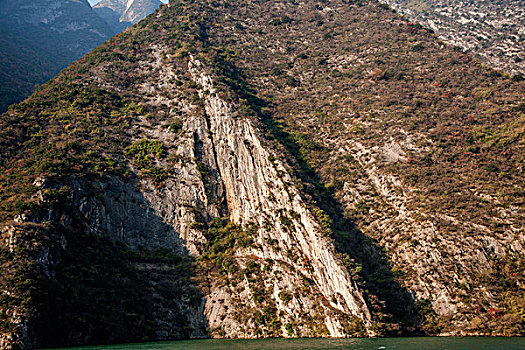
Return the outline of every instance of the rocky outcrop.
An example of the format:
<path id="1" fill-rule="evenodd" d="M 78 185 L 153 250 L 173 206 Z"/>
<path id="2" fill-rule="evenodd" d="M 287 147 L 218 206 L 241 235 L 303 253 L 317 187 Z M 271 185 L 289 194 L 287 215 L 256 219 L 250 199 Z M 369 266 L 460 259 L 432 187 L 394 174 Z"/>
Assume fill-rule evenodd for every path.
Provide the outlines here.
<path id="1" fill-rule="evenodd" d="M 179 254 L 200 255 L 199 248 L 207 239 L 193 225 L 198 217 L 207 221 L 225 214 L 235 224 L 255 227 L 252 246 L 235 253 L 235 258 L 241 267 L 250 261 L 271 262 L 274 267 L 257 282 L 272 291 L 271 298 L 282 321 L 281 337 L 288 335 L 284 327 L 286 322 L 296 324 L 293 335 L 314 335 L 311 325 L 301 325 L 301 315 L 320 303 L 322 308 L 318 312 L 326 330 L 317 335 L 345 336 L 343 316 L 348 315 L 368 323 L 370 315 L 362 294 L 338 259 L 331 239 L 302 199 L 298 190 L 289 183 L 293 180 L 287 170 L 270 150 L 265 147 L 259 136 L 260 132 L 248 118 L 234 117 L 234 107 L 218 97 L 211 78 L 198 60 L 191 60 L 189 69 L 195 81 L 201 88 L 199 94 L 204 100 L 205 113 L 188 115 L 176 136 L 159 126 L 150 131 L 145 127 L 137 136 L 163 142 L 177 158 L 188 160 L 177 164 L 175 174 L 160 187 L 146 180 L 134 185 L 125 183 L 115 178 L 105 183 L 96 184 L 95 193 L 103 193 L 102 199 L 93 197 L 85 185 L 74 184 L 74 201 L 94 234 L 106 234 L 114 241 L 123 243 L 135 250 L 168 248 Z M 248 320 L 248 324 L 242 324 L 238 318 L 245 305 L 236 307 L 233 301 L 252 300 L 251 283 L 245 279 L 235 286 L 214 286 L 205 294 L 206 306 L 204 314 L 212 330 L 219 336 L 234 337 L 255 336 L 253 320 Z M 279 296 L 283 292 L 291 293 L 304 283 L 304 277 L 311 280 L 308 290 L 319 293 L 316 297 L 300 293 L 284 303 Z M 169 67 L 160 66 L 164 76 L 174 76 Z M 199 167 L 205 167 L 207 173 L 204 177 Z M 253 301 L 251 307 L 257 308 Z"/>
<path id="2" fill-rule="evenodd" d="M 356 331 L 371 335 L 371 316 L 363 295 L 336 254 L 332 239 L 312 212 L 313 207 L 304 202 L 299 191 L 291 184 L 293 180 L 287 169 L 259 135 L 261 130 L 247 117 L 234 117 L 236 107 L 219 98 L 204 65 L 193 58 L 187 67 L 196 84 L 201 87 L 198 93 L 203 99 L 204 113 L 189 113 L 176 134 L 143 119 L 135 134 L 137 140 L 145 138 L 161 142 L 169 151 L 167 157 L 178 159 L 170 176 L 160 185 L 147 178 L 138 178 L 131 182 L 112 176 L 95 181 L 84 178 L 69 177 L 61 183 L 53 183 L 42 177 L 33 182 L 40 190 L 35 196 L 45 205 L 45 194 L 51 189 L 69 188 L 73 214 L 65 214 L 53 206 L 34 215 L 22 215 L 17 219 L 20 224 L 55 224 L 80 226 L 90 235 L 104 237 L 140 256 L 131 260 L 129 266 L 138 274 L 155 296 L 148 316 L 154 325 L 154 339 L 169 339 L 175 337 L 202 337 L 207 326 L 215 337 L 258 337 L 270 334 L 277 336 L 347 336 Z M 251 244 L 234 252 L 233 259 L 239 270 L 259 269 L 256 277 L 245 271 L 242 279 L 231 273 L 225 274 L 228 283 L 210 276 L 207 288 L 201 288 L 204 297 L 200 303 L 198 294 L 169 302 L 165 293 L 179 293 L 180 282 L 173 283 L 171 274 L 180 274 L 178 268 L 165 262 L 140 258 L 147 252 L 168 251 L 180 257 L 200 259 L 208 239 L 195 224 L 225 216 L 238 227 L 250 228 Z M 54 271 L 63 261 L 38 262 L 39 269 Z M 255 318 L 258 314 L 262 317 L 273 317 L 271 330 Z M 170 67 L 154 64 L 166 76 L 173 76 Z M 185 332 L 178 331 L 181 316 L 185 319 Z M 62 250 L 68 250 L 68 239 L 64 238 Z M 28 339 L 17 337 L 27 345 Z M 174 104 L 189 102 L 173 100 Z M 48 283 L 65 283 L 53 280 Z M 186 108 L 192 110 L 191 102 Z"/>
<path id="3" fill-rule="evenodd" d="M 501 73 L 487 69 L 468 56 L 445 46 L 429 31 L 392 13 L 388 8 L 373 2 L 332 1 L 325 6 L 306 4 L 290 8 L 276 2 L 270 10 L 253 2 L 249 10 L 261 14 L 260 23 L 272 23 L 270 29 L 244 20 L 244 8 L 228 9 L 230 17 L 217 19 L 210 28 L 214 42 L 225 45 L 239 58 L 232 58 L 244 75 L 243 82 L 257 91 L 257 97 L 267 102 L 260 116 L 272 119 L 275 135 L 305 162 L 296 167 L 302 172 L 303 188 L 324 201 L 331 196 L 336 200 L 323 208 L 339 223 L 339 248 L 348 249 L 350 257 L 365 263 L 360 267 L 371 291 L 374 284 L 378 295 L 390 286 L 381 283 L 390 278 L 400 281 L 413 297 L 423 323 L 435 332 L 450 327 L 446 332 L 479 332 L 480 324 L 490 322 L 502 332 L 505 322 L 515 325 L 521 322 L 514 306 L 521 291 L 519 279 L 510 270 L 517 268 L 523 245 L 522 195 L 514 192 L 521 180 L 522 129 L 523 115 L 515 108 L 508 108 L 497 122 L 488 112 L 489 104 L 494 108 L 506 98 L 519 105 L 523 99 L 518 92 L 522 87 L 519 78 L 497 78 Z M 372 262 L 373 252 L 367 256 L 353 247 L 360 234 L 375 242 L 389 262 L 391 277 Z M 508 281 L 509 290 L 503 293 L 496 276 Z M 507 310 L 506 320 L 493 316 L 494 310 Z M 506 142 L 492 142 L 490 135 L 497 135 Z M 242 23 L 253 31 L 249 32 L 231 23 Z M 310 189 L 320 182 L 325 192 Z M 280 13 L 278 21 L 267 13 Z M 244 38 L 241 44 L 230 38 Z M 387 300 L 403 300 L 384 295 Z M 413 61 L 414 52 L 418 52 L 418 59 Z M 368 244 L 363 251 L 373 251 Z M 506 272 L 498 272 L 497 264 Z M 313 169 L 318 177 L 310 175 Z"/>
<path id="4" fill-rule="evenodd" d="M 301 198 L 300 193 L 292 186 L 286 184 L 292 180 L 284 167 L 271 152 L 264 148 L 258 136 L 259 132 L 247 118 L 233 118 L 231 106 L 217 96 L 211 77 L 207 76 L 200 62 L 193 60 L 190 64 L 190 70 L 196 82 L 202 86 L 200 94 L 204 99 L 206 113 L 209 123 L 220 178 L 223 182 L 231 221 L 238 224 L 254 224 L 258 227 L 255 240 L 260 249 L 248 249 L 236 256 L 253 254 L 261 260 L 268 259 L 296 267 L 300 274 L 293 273 L 291 277 L 282 276 L 290 281 L 274 289 L 274 294 L 278 294 L 280 289 L 294 290 L 293 280 L 299 278 L 302 274 L 312 279 L 314 283 L 314 289 L 318 289 L 324 298 L 330 302 L 330 307 L 368 322 L 371 317 L 362 296 L 340 261 L 336 259 L 333 243 Z M 336 322 L 327 316 L 325 322 L 331 336 L 343 336 L 344 332 Z M 293 251 L 299 259 L 306 262 L 302 268 L 283 253 Z M 208 299 L 208 304 L 217 302 L 223 293 L 217 293 L 214 298 Z M 277 307 L 280 312 L 291 313 L 292 309 Z M 275 246 L 269 247 L 267 241 L 274 241 Z M 212 324 L 218 322 L 209 317 L 208 318 Z M 276 282 L 264 281 L 272 285 Z"/>
<path id="5" fill-rule="evenodd" d="M 416 277 L 407 282 L 407 286 L 419 300 L 430 300 L 434 310 L 440 316 L 452 318 L 462 314 L 458 311 L 466 306 L 461 302 L 462 295 L 452 288 L 449 281 L 458 285 L 473 283 L 471 275 L 486 274 L 493 270 L 489 260 L 505 258 L 509 254 L 523 254 L 524 235 L 513 220 L 506 221 L 510 228 L 503 233 L 494 236 L 489 227 L 472 222 L 459 220 L 451 216 L 445 215 L 437 210 L 429 213 L 408 208 L 411 202 L 415 200 L 413 193 L 421 191 L 415 186 L 409 186 L 396 177 L 382 171 L 381 166 L 390 161 L 392 147 L 387 143 L 382 147 L 373 147 L 368 149 L 362 144 L 353 140 L 347 142 L 347 146 L 342 146 L 338 141 L 334 148 L 341 146 L 345 155 L 351 154 L 366 174 L 366 182 L 375 192 L 395 213 L 388 218 L 377 216 L 370 222 L 370 226 L 362 229 L 379 231 L 385 247 L 394 252 L 390 258 L 396 265 L 412 268 Z M 347 208 L 353 208 L 361 200 L 357 184 L 345 183 L 343 202 Z M 470 232 L 470 237 L 466 237 L 459 247 L 457 235 L 448 236 L 439 232 L 448 225 L 456 225 L 459 232 Z M 406 154 L 402 149 L 414 151 L 414 144 L 408 141 L 396 146 L 402 154 Z M 466 327 L 469 321 L 466 317 L 456 321 Z M 512 217 L 515 213 L 516 208 L 509 208 L 506 217 Z"/>

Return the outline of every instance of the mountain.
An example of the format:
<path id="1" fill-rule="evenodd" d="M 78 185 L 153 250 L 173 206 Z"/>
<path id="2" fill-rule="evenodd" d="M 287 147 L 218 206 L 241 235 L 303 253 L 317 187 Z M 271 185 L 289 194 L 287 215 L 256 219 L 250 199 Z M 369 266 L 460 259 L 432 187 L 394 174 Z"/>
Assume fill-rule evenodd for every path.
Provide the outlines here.
<path id="1" fill-rule="evenodd" d="M 116 34 L 129 26 L 137 23 L 148 15 L 156 10 L 163 3 L 158 0 L 102 0 L 94 6 L 95 12 L 109 24 L 113 29 Z"/>
<path id="2" fill-rule="evenodd" d="M 43 83 L 53 76 L 61 69 L 110 37 L 110 30 L 107 24 L 94 13 L 87 1 L 81 0 L 67 0 L 63 1 L 49 0 L 1 0 L 0 5 L 0 111 L 5 111 L 8 105 L 22 100 L 33 92 L 36 85 Z"/>
<path id="3" fill-rule="evenodd" d="M 5 348 L 53 347 L 82 344 L 210 337 L 225 338 L 383 336 L 426 334 L 457 335 L 523 335 L 525 222 L 523 185 L 525 149 L 525 82 L 484 66 L 469 55 L 447 46 L 428 30 L 401 17 L 376 1 L 342 0 L 212 1 L 176 0 L 86 55 L 0 117 L 0 315 L 0 345 Z"/>
<path id="4" fill-rule="evenodd" d="M 95 47 L 130 25 L 135 23 L 154 11 L 161 3 L 155 0 L 137 0 L 122 3 L 122 11 L 117 14 L 110 8 L 100 4 L 94 11 L 86 0 L 31 0 L 27 1 L 17 0 L 0 0 L 0 112 L 4 112 L 10 104 L 21 101 L 32 93 L 37 86 L 50 79 L 71 62 L 76 60 Z"/>
<path id="5" fill-rule="evenodd" d="M 497 1 L 489 0 L 472 1 L 458 0 L 416 0 L 381 0 L 412 20 L 420 23 L 424 26 L 435 31 L 441 39 L 450 44 L 477 55 L 482 61 L 491 66 L 514 74 L 525 75 L 525 52 L 522 45 L 525 40 L 525 3 L 520 0 L 501 0 Z"/>

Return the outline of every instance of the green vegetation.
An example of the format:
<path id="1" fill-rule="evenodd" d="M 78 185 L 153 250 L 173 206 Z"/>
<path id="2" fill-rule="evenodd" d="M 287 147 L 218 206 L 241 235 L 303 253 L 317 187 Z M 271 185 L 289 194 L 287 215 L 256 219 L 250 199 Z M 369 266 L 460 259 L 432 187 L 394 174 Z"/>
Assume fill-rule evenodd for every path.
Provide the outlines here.
<path id="1" fill-rule="evenodd" d="M 210 269 L 219 273 L 224 274 L 236 272 L 238 268 L 233 261 L 235 251 L 240 248 L 245 248 L 250 246 L 254 242 L 251 237 L 254 228 L 243 229 L 242 227 L 233 224 L 226 218 L 214 218 L 212 222 L 208 226 L 203 233 L 206 238 L 206 243 L 200 248 L 203 254 L 198 261 L 206 264 L 206 269 Z"/>
<path id="2" fill-rule="evenodd" d="M 168 169 L 164 169 L 159 167 L 155 164 L 157 160 L 165 156 L 166 152 L 164 145 L 159 141 L 150 141 L 143 139 L 142 140 L 134 142 L 126 148 L 126 152 L 129 157 L 132 158 L 134 165 L 139 172 L 139 175 L 149 177 L 158 183 L 168 177 L 170 173 Z"/>
<path id="3" fill-rule="evenodd" d="M 128 102 L 116 93 L 101 89 L 92 84 L 82 85 L 68 77 L 68 81 L 63 77 L 59 77 L 40 88 L 39 92 L 23 103 L 12 107 L 0 120 L 0 144 L 3 154 L 7 156 L 0 164 L 0 196 L 1 200 L 0 217 L 3 221 L 13 213 L 15 200 L 27 202 L 36 189 L 32 184 L 35 179 L 40 176 L 52 181 L 57 181 L 68 176 L 82 176 L 89 175 L 98 177 L 110 174 L 126 175 L 126 169 L 119 155 L 122 144 L 126 142 L 125 137 L 119 137 L 130 124 L 140 109 L 134 102 Z"/>
<path id="4" fill-rule="evenodd" d="M 256 310 L 247 311 L 242 304 L 236 305 L 238 317 L 254 323 L 253 329 L 247 328 L 255 336 L 280 336 L 281 321 L 271 297 L 271 292 L 264 286 L 265 274 L 258 262 L 249 258 L 240 258 L 235 255 L 239 251 L 253 246 L 253 236 L 256 231 L 255 225 L 249 225 L 244 229 L 237 225 L 232 224 L 227 218 L 214 218 L 208 225 L 200 223 L 207 241 L 201 248 L 202 254 L 197 260 L 200 284 L 203 290 L 208 290 L 210 283 L 226 284 L 234 287 L 244 280 L 248 281 L 248 285 L 251 292 L 251 298 L 257 306 Z"/>
<path id="5" fill-rule="evenodd" d="M 154 159 L 158 159 L 164 156 L 165 152 L 165 148 L 160 141 L 150 141 L 143 139 L 133 143 L 125 149 L 127 153 L 133 160 L 139 166 L 151 164 Z"/>
<path id="6" fill-rule="evenodd" d="M 177 121 L 173 121 L 175 122 L 170 123 L 169 127 L 169 131 L 173 133 L 178 133 L 182 130 L 182 126 L 181 122 Z"/>

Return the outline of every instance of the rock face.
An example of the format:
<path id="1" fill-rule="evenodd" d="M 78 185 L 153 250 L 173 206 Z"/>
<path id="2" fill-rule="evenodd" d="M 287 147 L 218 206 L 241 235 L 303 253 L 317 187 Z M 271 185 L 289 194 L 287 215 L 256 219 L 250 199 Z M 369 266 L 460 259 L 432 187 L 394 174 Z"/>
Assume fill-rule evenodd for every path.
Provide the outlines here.
<path id="1" fill-rule="evenodd" d="M 162 3 L 158 0 L 102 0 L 94 6 L 95 12 L 109 24 L 116 34 L 131 25 L 135 24 L 156 10 Z"/>
<path id="2" fill-rule="evenodd" d="M 259 228 L 255 233 L 254 241 L 261 249 L 248 249 L 242 254 L 248 256 L 253 255 L 262 261 L 268 259 L 281 266 L 272 266 L 271 272 L 280 272 L 284 280 L 277 284 L 272 275 L 265 276 L 265 286 L 273 289 L 273 297 L 276 303 L 277 313 L 286 321 L 300 320 L 300 311 L 281 304 L 277 297 L 282 290 L 292 291 L 298 287 L 295 283 L 304 275 L 313 280 L 313 286 L 331 305 L 324 305 L 321 312 L 330 336 L 344 336 L 344 331 L 338 319 L 329 316 L 336 310 L 369 323 L 370 315 L 363 297 L 340 261 L 336 258 L 333 243 L 301 198 L 297 190 L 286 185 L 292 179 L 279 161 L 270 161 L 276 156 L 264 148 L 253 125 L 246 119 L 234 120 L 232 107 L 216 96 L 211 77 L 205 74 L 198 61 L 190 61 L 190 71 L 196 83 L 203 87 L 198 93 L 203 98 L 209 125 L 208 134 L 212 135 L 213 154 L 216 158 L 217 171 L 223 183 L 230 219 L 235 224 L 253 224 Z M 226 288 L 214 292 L 207 302 L 207 317 L 213 328 L 220 327 L 221 323 L 230 323 L 228 312 L 224 320 L 223 313 L 216 308 L 227 309 L 227 305 L 220 305 L 216 299 L 229 294 L 234 296 L 236 290 Z M 228 334 L 238 337 L 242 336 L 242 324 L 228 325 Z M 294 259 L 285 253 L 293 250 Z M 267 247 L 268 240 L 274 242 L 274 246 Z M 281 265 L 294 266 L 291 270 Z M 303 261 L 302 266 L 297 264 L 296 260 Z M 297 300 L 300 302 L 307 296 L 303 296 Z M 243 285 L 244 290 L 248 289 L 249 285 Z"/>
<path id="3" fill-rule="evenodd" d="M 522 334 L 522 318 L 524 227 L 519 187 L 523 166 L 523 83 L 482 67 L 467 56 L 444 46 L 435 37 L 374 2 L 332 0 L 324 3 L 279 1 L 173 2 L 98 48 L 57 76 L 32 97 L 0 118 L 1 315 L 0 336 L 2 347 L 46 347 L 95 343 L 210 337 L 243 338 L 270 337 L 334 337 L 409 334 Z"/>
<path id="4" fill-rule="evenodd" d="M 34 91 L 35 85 L 43 83 L 53 76 L 61 69 L 110 37 L 111 31 L 108 25 L 96 15 L 87 1 L 57 1 L 53 0 L 37 1 L 14 1 L 6 0 L 0 2 L 1 57 L 0 76 L 0 111 L 4 112 L 9 104 L 20 101 Z"/>

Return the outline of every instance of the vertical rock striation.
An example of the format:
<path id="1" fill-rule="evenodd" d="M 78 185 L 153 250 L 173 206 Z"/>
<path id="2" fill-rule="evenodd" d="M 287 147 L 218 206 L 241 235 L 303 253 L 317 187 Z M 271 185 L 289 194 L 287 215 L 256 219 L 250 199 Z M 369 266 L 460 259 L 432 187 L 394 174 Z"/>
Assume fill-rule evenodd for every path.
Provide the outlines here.
<path id="1" fill-rule="evenodd" d="M 301 258 L 308 261 L 312 270 L 298 270 L 313 280 L 315 285 L 326 300 L 337 300 L 330 306 L 343 312 L 368 322 L 370 315 L 363 298 L 348 273 L 336 257 L 332 240 L 324 234 L 324 230 L 309 210 L 295 187 L 286 184 L 292 179 L 282 164 L 276 160 L 274 154 L 264 148 L 258 136 L 259 132 L 248 118 L 233 118 L 232 107 L 218 97 L 214 88 L 211 77 L 206 75 L 200 62 L 193 59 L 190 63 L 190 70 L 196 82 L 202 86 L 200 94 L 204 99 L 206 114 L 208 119 L 220 178 L 223 182 L 231 220 L 238 224 L 256 224 L 258 228 L 256 242 L 262 247 L 245 253 L 252 253 L 260 259 L 273 259 L 293 265 L 295 263 L 282 253 L 291 250 Z M 336 327 L 330 327 L 330 336 L 343 336 L 344 332 Z M 279 252 L 265 243 L 268 239 L 277 241 Z M 287 213 L 294 213 L 285 226 L 280 218 L 286 217 Z M 330 325 L 334 320 L 326 320 Z"/>

